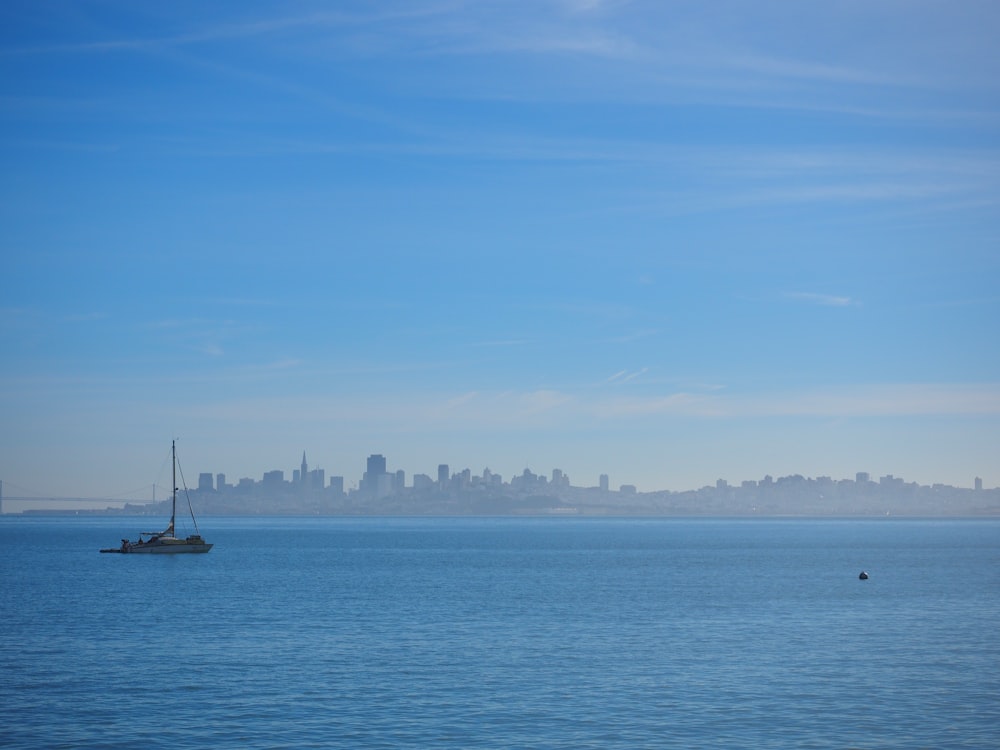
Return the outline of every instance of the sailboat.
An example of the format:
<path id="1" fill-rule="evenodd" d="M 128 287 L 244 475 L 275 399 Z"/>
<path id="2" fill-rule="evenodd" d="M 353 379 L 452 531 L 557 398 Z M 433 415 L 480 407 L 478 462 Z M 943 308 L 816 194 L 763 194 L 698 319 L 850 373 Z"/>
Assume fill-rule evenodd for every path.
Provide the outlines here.
<path id="1" fill-rule="evenodd" d="M 207 553 L 213 545 L 204 541 L 200 534 L 188 498 L 188 506 L 195 529 L 195 533 L 182 539 L 175 537 L 175 524 L 177 497 L 177 472 L 176 441 L 172 441 L 172 484 L 173 488 L 170 523 L 163 532 L 141 532 L 137 541 L 133 542 L 122 538 L 120 547 L 100 549 L 100 553 L 138 553 L 161 554 L 196 553 Z"/>

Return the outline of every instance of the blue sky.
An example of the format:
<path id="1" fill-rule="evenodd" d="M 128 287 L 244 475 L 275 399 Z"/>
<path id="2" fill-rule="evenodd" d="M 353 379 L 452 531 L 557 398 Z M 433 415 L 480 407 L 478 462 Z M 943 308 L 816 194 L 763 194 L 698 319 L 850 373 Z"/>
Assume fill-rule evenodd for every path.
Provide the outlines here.
<path id="1" fill-rule="evenodd" d="M 1000 57 L 1000 7 L 990 2 L 628 2 L 624 1 L 416 2 L 269 3 L 6 2 L 0 9 L 0 278 L 0 474 L 7 494 L 122 495 L 153 482 L 171 438 L 179 437 L 186 472 L 225 472 L 230 480 L 296 468 L 305 449 L 311 465 L 356 482 L 370 453 L 386 454 L 390 470 L 434 474 L 438 463 L 503 474 L 564 469 L 575 485 L 596 485 L 601 473 L 645 491 L 792 474 L 844 478 L 862 470 L 928 483 L 1000 485 Z"/>

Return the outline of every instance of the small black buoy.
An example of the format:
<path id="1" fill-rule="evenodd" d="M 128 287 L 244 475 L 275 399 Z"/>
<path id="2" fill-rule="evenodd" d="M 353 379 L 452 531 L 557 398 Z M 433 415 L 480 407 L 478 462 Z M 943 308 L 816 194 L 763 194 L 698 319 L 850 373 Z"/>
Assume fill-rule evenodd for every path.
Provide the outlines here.
<path id="1" fill-rule="evenodd" d="M 862 571 L 859 576 L 859 580 L 868 580 L 869 576 L 867 572 L 866 571 Z"/>

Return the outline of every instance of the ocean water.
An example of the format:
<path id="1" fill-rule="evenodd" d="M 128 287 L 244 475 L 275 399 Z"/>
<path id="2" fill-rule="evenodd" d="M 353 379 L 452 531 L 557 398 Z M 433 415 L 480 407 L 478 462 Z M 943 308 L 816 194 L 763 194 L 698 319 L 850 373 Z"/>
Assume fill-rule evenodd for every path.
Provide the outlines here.
<path id="1" fill-rule="evenodd" d="M 151 525 L 147 518 L 33 518 L 2 516 L 0 526 L 0 747 L 8 748 L 477 748 L 1000 748 L 1000 520 L 448 519 L 200 519 L 201 532 L 217 546 L 205 556 L 101 555 L 98 550 Z"/>

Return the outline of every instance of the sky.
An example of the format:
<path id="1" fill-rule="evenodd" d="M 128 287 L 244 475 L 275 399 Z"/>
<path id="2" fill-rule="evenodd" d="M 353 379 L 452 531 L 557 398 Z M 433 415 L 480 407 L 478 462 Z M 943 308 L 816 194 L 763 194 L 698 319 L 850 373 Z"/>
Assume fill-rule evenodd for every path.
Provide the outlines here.
<path id="1" fill-rule="evenodd" d="M 861 471 L 929 484 L 1000 486 L 1000 6 L 991 1 L 694 2 L 605 0 L 159 3 L 9 0 L 0 7 L 0 470 L 6 496 L 143 497 L 158 478 L 174 437 L 189 486 L 200 472 L 225 473 L 230 482 L 308 463 L 355 485 L 370 453 L 385 454 L 389 470 L 436 475 L 438 465 L 510 475 L 562 469 L 576 486 L 635 484 L 641 492 L 794 474 L 851 478 Z"/>

